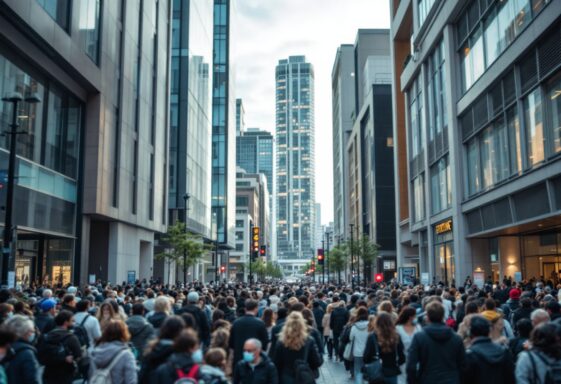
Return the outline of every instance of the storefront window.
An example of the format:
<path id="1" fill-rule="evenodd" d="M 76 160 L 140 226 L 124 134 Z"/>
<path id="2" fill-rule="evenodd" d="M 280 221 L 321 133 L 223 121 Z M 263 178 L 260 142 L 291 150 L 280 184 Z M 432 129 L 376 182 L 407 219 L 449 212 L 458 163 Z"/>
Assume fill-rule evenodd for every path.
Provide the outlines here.
<path id="1" fill-rule="evenodd" d="M 540 88 L 537 88 L 527 96 L 524 100 L 525 123 L 526 127 L 528 165 L 531 167 L 541 163 L 544 159 L 544 135 L 543 128 L 542 105 L 542 97 Z"/>
<path id="2" fill-rule="evenodd" d="M 434 249 L 436 281 L 447 285 L 455 283 L 455 260 L 453 246 L 452 220 L 435 225 L 434 230 L 435 245 Z"/>

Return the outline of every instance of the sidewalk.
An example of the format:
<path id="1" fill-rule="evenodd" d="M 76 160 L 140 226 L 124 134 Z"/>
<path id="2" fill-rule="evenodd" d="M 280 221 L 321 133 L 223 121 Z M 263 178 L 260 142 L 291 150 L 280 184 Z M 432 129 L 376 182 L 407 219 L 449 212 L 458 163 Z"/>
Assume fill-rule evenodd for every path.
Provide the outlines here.
<path id="1" fill-rule="evenodd" d="M 315 383 L 320 384 L 345 384 L 352 383 L 349 373 L 345 369 L 343 363 L 332 361 L 327 358 L 327 355 L 324 355 L 324 363 L 320 369 L 320 376 Z"/>

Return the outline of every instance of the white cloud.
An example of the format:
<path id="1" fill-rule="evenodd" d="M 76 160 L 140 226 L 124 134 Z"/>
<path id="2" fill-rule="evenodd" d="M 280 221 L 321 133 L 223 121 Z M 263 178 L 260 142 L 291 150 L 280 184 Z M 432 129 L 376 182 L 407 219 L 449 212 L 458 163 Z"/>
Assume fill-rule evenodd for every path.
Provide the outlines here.
<path id="1" fill-rule="evenodd" d="M 322 205 L 322 221 L 326 223 L 333 220 L 332 171 L 331 72 L 337 49 L 341 44 L 353 44 L 358 28 L 389 28 L 389 0 L 238 0 L 233 39 L 233 57 L 236 68 L 236 97 L 243 97 L 246 114 L 246 126 L 257 127 L 275 132 L 275 67 L 279 59 L 286 58 L 291 55 L 304 55 L 315 67 L 316 190 L 316 201 Z"/>

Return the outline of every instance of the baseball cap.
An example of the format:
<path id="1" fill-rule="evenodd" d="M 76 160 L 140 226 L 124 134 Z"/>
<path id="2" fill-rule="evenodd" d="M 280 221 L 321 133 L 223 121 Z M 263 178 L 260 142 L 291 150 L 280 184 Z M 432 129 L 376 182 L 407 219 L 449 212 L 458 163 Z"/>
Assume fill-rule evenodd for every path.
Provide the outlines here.
<path id="1" fill-rule="evenodd" d="M 47 299 L 43 301 L 42 301 L 40 305 L 41 310 L 45 312 L 50 310 L 55 307 L 56 307 L 57 302 L 53 299 Z"/>

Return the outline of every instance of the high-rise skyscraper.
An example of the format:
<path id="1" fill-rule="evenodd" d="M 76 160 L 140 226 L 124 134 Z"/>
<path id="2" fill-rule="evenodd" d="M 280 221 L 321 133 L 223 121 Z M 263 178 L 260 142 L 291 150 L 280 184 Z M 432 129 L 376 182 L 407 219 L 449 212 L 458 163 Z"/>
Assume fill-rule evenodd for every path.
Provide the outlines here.
<path id="1" fill-rule="evenodd" d="M 169 199 L 170 223 L 178 219 L 185 221 L 185 214 L 187 210 L 187 226 L 189 230 L 208 238 L 215 237 L 211 232 L 211 95 L 212 54 L 213 8 L 212 3 L 200 1 L 181 0 L 173 2 L 172 22 L 171 63 L 172 78 L 170 92 L 169 189 Z M 197 269 L 195 278 L 199 278 L 206 273 Z M 189 200 L 184 199 L 188 193 Z"/>
<path id="2" fill-rule="evenodd" d="M 314 70 L 312 64 L 306 62 L 305 56 L 291 56 L 287 59 L 279 60 L 276 70 L 276 175 L 277 181 L 276 190 L 277 256 L 286 273 L 297 273 L 301 266 L 314 254 L 315 236 L 315 163 L 314 102 Z"/>
<path id="3" fill-rule="evenodd" d="M 236 98 L 236 136 L 238 136 L 243 132 L 245 131 L 245 111 L 242 98 L 238 98 L 237 100 Z"/>
<path id="4" fill-rule="evenodd" d="M 270 132 L 261 130 L 257 128 L 249 128 L 239 136 L 236 139 L 237 146 L 236 151 L 236 165 L 251 174 L 263 173 L 266 177 L 268 190 L 273 191 L 273 137 Z"/>
<path id="5" fill-rule="evenodd" d="M 231 25 L 234 0 L 214 0 L 214 48 L 213 73 L 212 124 L 212 185 L 211 190 L 213 219 L 216 219 L 216 234 L 212 234 L 213 239 L 215 235 L 221 248 L 232 249 L 235 245 L 234 239 L 235 233 L 235 199 L 236 167 L 235 162 L 236 130 L 236 102 L 233 91 L 234 79 L 230 66 L 231 49 Z M 215 265 L 219 265 L 219 259 Z"/>

